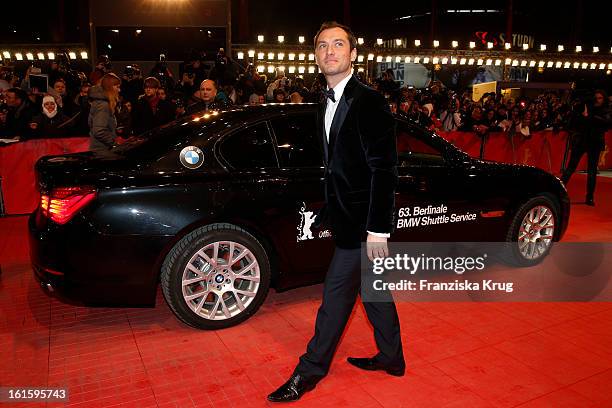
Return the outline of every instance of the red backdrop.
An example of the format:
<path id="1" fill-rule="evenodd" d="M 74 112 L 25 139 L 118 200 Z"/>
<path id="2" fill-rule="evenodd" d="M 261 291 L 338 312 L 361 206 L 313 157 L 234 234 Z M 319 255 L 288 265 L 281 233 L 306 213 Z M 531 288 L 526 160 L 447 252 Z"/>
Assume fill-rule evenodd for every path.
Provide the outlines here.
<path id="1" fill-rule="evenodd" d="M 39 198 L 35 183 L 34 165 L 39 158 L 47 155 L 62 154 L 86 151 L 89 145 L 89 138 L 46 139 L 33 140 L 0 147 L 0 176 L 2 180 L 2 194 L 4 201 L 6 214 L 23 214 L 31 212 L 37 207 Z M 533 133 L 529 140 L 517 134 L 512 141 L 506 133 L 492 133 L 487 137 L 484 159 L 509 163 L 530 164 L 555 174 L 559 174 L 567 139 L 567 133 L 561 132 L 544 131 Z M 466 132 L 440 132 L 439 134 L 473 157 L 479 157 L 481 139 L 473 134 Z M 606 145 L 599 162 L 599 169 L 612 169 L 612 157 L 609 153 L 612 146 L 612 132 L 607 132 L 606 137 Z M 586 165 L 586 156 L 579 165 L 579 169 L 584 169 Z"/>
<path id="2" fill-rule="evenodd" d="M 88 150 L 89 146 L 89 137 L 79 138 L 39 139 L 16 143 L 6 146 L 0 147 L 0 176 L 2 180 L 2 193 L 6 214 L 23 214 L 31 212 L 37 207 L 39 198 L 35 183 L 34 165 L 38 159 L 44 156 L 80 152 Z"/>

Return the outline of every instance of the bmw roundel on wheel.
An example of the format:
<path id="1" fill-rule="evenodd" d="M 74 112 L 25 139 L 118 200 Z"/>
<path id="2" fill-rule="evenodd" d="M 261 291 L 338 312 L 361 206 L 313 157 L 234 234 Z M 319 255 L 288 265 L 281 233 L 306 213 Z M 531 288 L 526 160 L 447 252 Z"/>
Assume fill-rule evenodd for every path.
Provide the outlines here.
<path id="1" fill-rule="evenodd" d="M 263 303 L 270 288 L 281 290 L 321 282 L 335 246 L 330 228 L 316 222 L 316 215 L 324 203 L 322 137 L 317 125 L 317 104 L 268 105 L 239 107 L 219 113 L 193 115 L 153 131 L 145 138 L 118 146 L 105 156 L 91 152 L 41 158 L 36 165 L 40 204 L 29 220 L 31 256 L 35 274 L 40 282 L 63 297 L 91 305 L 153 306 L 159 284 L 170 308 L 183 323 L 202 329 L 218 329 L 238 324 L 253 315 Z M 448 241 L 515 242 L 513 258 L 523 266 L 540 262 L 554 242 L 562 237 L 569 219 L 569 196 L 559 179 L 534 167 L 501 164 L 473 159 L 437 135 L 397 116 L 398 180 L 393 241 Z"/>

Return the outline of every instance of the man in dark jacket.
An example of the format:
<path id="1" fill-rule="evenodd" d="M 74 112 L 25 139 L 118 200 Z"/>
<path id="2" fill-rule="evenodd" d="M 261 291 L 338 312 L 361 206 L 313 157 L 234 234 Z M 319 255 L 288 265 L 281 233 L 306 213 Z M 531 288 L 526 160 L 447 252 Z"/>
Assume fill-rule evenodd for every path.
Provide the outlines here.
<path id="1" fill-rule="evenodd" d="M 394 199 L 397 180 L 397 156 L 394 121 L 385 98 L 379 93 L 361 83 L 352 74 L 352 63 L 357 57 L 356 40 L 349 28 L 331 21 L 322 25 L 315 39 L 315 53 L 317 62 L 326 79 L 325 99 L 321 106 L 320 127 L 323 138 L 325 161 L 325 189 L 326 203 L 323 211 L 316 216 L 315 223 L 329 222 L 336 246 L 335 252 L 325 279 L 322 303 L 317 313 L 315 332 L 290 379 L 267 398 L 270 402 L 294 401 L 313 388 L 328 372 L 333 355 L 355 303 L 361 284 L 361 244 L 365 241 L 369 260 L 388 257 L 387 239 L 393 229 Z M 380 370 L 394 376 L 403 376 L 405 369 L 398 314 L 388 290 L 381 302 L 362 301 L 368 318 L 373 327 L 378 353 L 372 358 L 348 358 L 349 363 L 363 370 Z"/>
<path id="2" fill-rule="evenodd" d="M 602 90 L 596 90 L 594 96 L 594 102 L 590 108 L 585 104 L 578 105 L 579 109 L 573 112 L 570 128 L 572 133 L 571 152 L 569 162 L 562 176 L 562 180 L 566 185 L 575 171 L 584 153 L 587 153 L 587 188 L 585 204 L 594 206 L 594 195 L 596 183 L 597 167 L 600 155 L 605 145 L 604 134 L 610 127 L 612 123 L 611 114 L 606 93 Z"/>
<path id="3" fill-rule="evenodd" d="M 134 134 L 138 135 L 167 123 L 174 119 L 176 110 L 173 105 L 169 100 L 162 98 L 158 95 L 158 90 L 162 88 L 159 80 L 154 77 L 147 77 L 144 83 L 144 95 L 141 95 L 133 106 L 132 113 L 132 126 Z"/>
<path id="4" fill-rule="evenodd" d="M 25 91 L 18 88 L 11 88 L 6 91 L 6 103 L 8 107 L 8 111 L 4 117 L 3 123 L 0 123 L 0 135 L 10 137 L 20 136 L 21 138 L 26 139 L 31 136 L 31 132 L 30 124 L 34 115 L 34 110 Z"/>
<path id="5" fill-rule="evenodd" d="M 185 109 L 185 114 L 192 114 L 201 111 L 227 109 L 230 105 L 229 103 L 218 98 L 218 90 L 217 85 L 214 80 L 206 79 L 200 85 L 200 89 L 194 93 L 191 99 L 192 103 Z"/>

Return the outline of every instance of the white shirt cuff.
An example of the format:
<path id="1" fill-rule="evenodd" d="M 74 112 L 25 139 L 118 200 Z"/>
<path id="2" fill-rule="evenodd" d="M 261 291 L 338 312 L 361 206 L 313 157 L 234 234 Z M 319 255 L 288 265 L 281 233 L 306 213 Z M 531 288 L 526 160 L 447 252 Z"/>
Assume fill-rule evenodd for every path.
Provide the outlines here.
<path id="1" fill-rule="evenodd" d="M 390 233 L 379 233 L 368 231 L 367 230 L 368 234 L 378 237 L 387 238 L 391 237 L 390 236 Z"/>

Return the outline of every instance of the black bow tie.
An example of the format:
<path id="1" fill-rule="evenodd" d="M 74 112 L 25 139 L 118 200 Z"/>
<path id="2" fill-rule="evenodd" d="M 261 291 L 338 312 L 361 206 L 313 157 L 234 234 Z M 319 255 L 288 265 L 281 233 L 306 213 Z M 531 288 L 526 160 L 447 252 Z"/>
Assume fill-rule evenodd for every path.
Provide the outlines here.
<path id="1" fill-rule="evenodd" d="M 335 103 L 336 102 L 335 97 L 335 93 L 333 89 L 323 89 L 322 92 L 324 96 L 330 99 Z"/>

